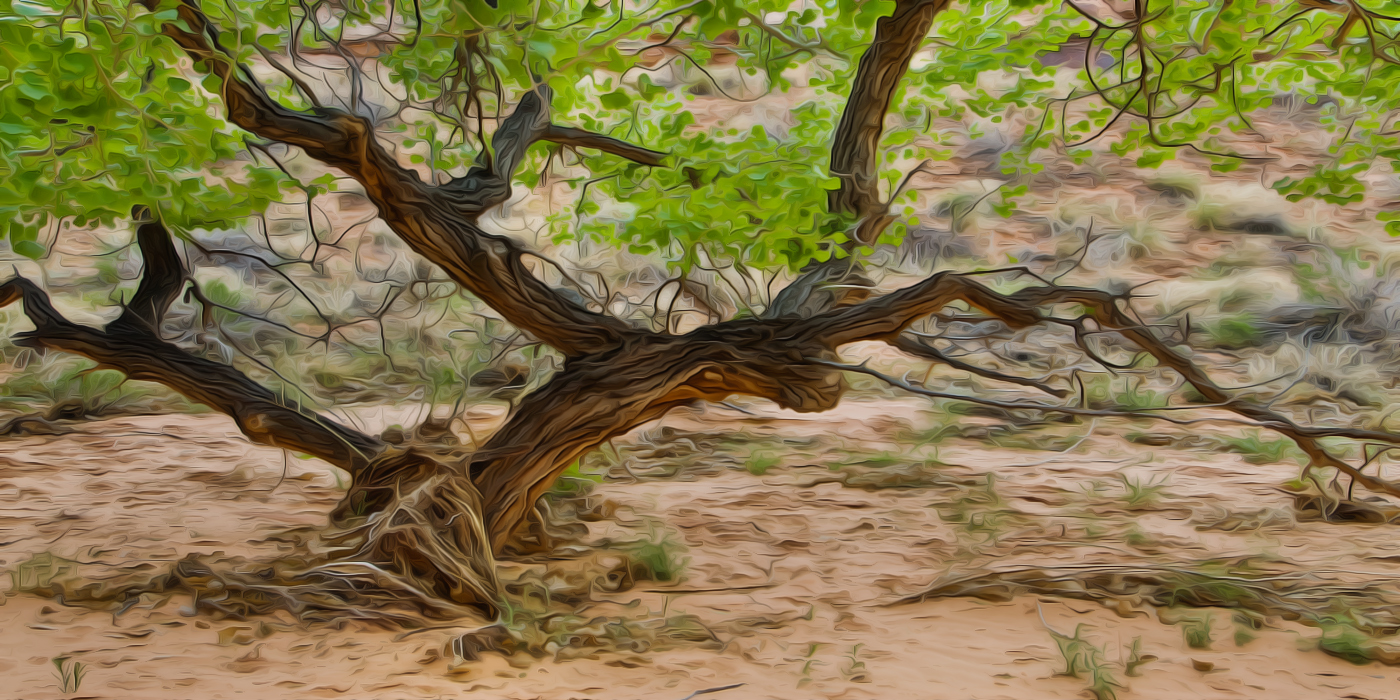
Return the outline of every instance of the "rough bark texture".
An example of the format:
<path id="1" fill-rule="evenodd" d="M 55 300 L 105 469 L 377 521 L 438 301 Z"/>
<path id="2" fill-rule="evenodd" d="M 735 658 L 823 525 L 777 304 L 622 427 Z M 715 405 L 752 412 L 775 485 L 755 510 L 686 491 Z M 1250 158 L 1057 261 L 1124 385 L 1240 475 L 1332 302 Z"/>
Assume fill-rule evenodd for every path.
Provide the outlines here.
<path id="1" fill-rule="evenodd" d="M 674 407 L 702 399 L 717 401 L 736 393 L 767 398 L 784 407 L 807 412 L 825 411 L 838 403 L 843 387 L 839 372 L 809 362 L 807 357 L 834 358 L 833 350 L 815 333 L 794 334 L 792 324 L 750 320 L 705 327 L 685 336 L 644 335 L 614 351 L 570 360 L 565 369 L 522 402 L 513 418 L 472 457 L 471 474 L 485 496 L 487 525 L 497 552 L 559 473 L 588 451 L 607 440 L 658 417 Z"/>
<path id="2" fill-rule="evenodd" d="M 72 324 L 53 313 L 42 293 L 23 279 L 6 284 L 6 302 L 22 297 L 38 327 L 31 341 L 86 356 L 138 379 L 157 381 L 229 415 L 253 441 L 312 454 L 352 471 L 356 481 L 341 513 L 366 510 L 388 514 L 361 530 L 373 561 L 390 561 L 409 577 L 438 579 L 439 587 L 462 590 L 448 579 L 460 573 L 443 566 L 441 552 L 475 549 L 472 531 L 459 532 L 436 544 L 421 529 L 443 527 L 477 496 L 461 484 L 469 475 L 485 496 L 477 508 L 492 548 L 498 552 L 557 474 L 599 443 L 689 402 L 744 394 L 768 398 L 795 410 L 818 411 L 835 406 L 844 387 L 839 372 L 811 360 L 832 361 L 839 343 L 883 332 L 864 333 L 865 317 L 815 313 L 836 305 L 830 296 L 809 304 L 820 285 L 804 279 L 780 296 L 779 311 L 789 300 L 807 313 L 777 313 L 782 319 L 727 322 L 678 337 L 639 330 L 596 309 L 583 308 L 536 277 L 523 265 L 524 250 L 511 239 L 486 233 L 475 222 L 482 212 L 509 199 L 513 173 L 530 144 L 543 139 L 572 147 L 598 149 L 648 165 L 661 165 L 665 154 L 551 122 L 547 87 L 525 93 L 492 136 L 492 147 L 466 175 L 440 187 L 423 182 L 397 162 L 375 137 L 373 124 L 358 115 L 320 106 L 301 113 L 278 104 L 219 44 L 219 33 L 191 0 L 179 5 L 179 22 L 165 23 L 163 31 L 205 70 L 219 77 L 228 120 L 253 134 L 290 145 L 358 180 L 388 225 L 409 245 L 517 327 L 567 356 L 566 368 L 521 404 L 504 427 L 461 468 L 445 467 L 419 455 L 394 453 L 378 440 L 280 404 L 273 395 L 232 368 L 188 355 L 151 332 L 183 283 L 183 270 L 162 228 L 145 221 L 137 233 L 147 260 L 147 276 L 128 310 L 103 333 Z M 884 115 L 910 60 L 945 0 L 898 2 L 894 15 L 879 21 L 873 43 L 860 64 L 850 100 L 833 143 L 833 169 L 843 183 L 831 202 L 833 210 L 870 218 L 864 226 L 882 228 L 887 221 L 876 190 L 876 158 Z M 424 549 L 442 551 L 422 561 Z"/>
<path id="3" fill-rule="evenodd" d="M 928 33 L 936 14 L 948 6 L 950 0 L 905 0 L 897 3 L 892 14 L 877 21 L 875 39 L 860 60 L 850 93 L 833 141 L 831 152 L 831 174 L 842 182 L 840 187 L 829 195 L 829 210 L 871 219 L 861 223 L 857 239 L 868 246 L 890 221 L 878 191 L 879 142 L 883 134 L 884 121 L 890 105 L 914 55 Z"/>
<path id="4" fill-rule="evenodd" d="M 912 59 L 928 33 L 937 14 L 947 7 L 951 0 L 900 0 L 891 15 L 877 20 L 874 40 L 862 57 L 832 143 L 830 172 L 841 184 L 828 195 L 828 211 L 853 218 L 857 222 L 844 249 L 848 255 L 862 246 L 872 246 L 893 219 L 886 203 L 880 199 L 878 181 L 879 145 L 888 109 Z M 868 297 L 858 287 L 870 284 L 853 258 L 832 258 L 824 263 L 811 263 L 794 283 L 780 291 L 766 311 L 766 317 L 808 315 Z"/>

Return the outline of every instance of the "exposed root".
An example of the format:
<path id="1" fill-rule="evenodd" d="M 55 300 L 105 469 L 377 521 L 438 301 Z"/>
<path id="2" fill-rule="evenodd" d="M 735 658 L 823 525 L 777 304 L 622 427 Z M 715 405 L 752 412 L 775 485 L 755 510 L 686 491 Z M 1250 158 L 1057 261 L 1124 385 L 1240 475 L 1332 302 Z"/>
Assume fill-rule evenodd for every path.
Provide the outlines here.
<path id="1" fill-rule="evenodd" d="M 72 432 L 71 428 L 64 426 L 61 422 L 80 420 L 87 417 L 87 409 L 81 403 L 65 402 L 53 406 L 44 412 L 14 417 L 0 424 L 0 437 L 21 437 L 39 435 L 60 435 Z"/>
<path id="2" fill-rule="evenodd" d="M 44 554 L 15 571 L 12 589 L 55 597 L 66 603 L 121 612 L 137 605 L 152 605 L 181 592 L 191 597 L 193 609 L 223 618 L 243 619 L 284 609 L 304 621 L 324 622 L 345 619 L 374 619 L 412 627 L 424 619 L 458 619 L 468 616 L 494 617 L 503 597 L 482 525 L 480 497 L 466 476 L 424 455 L 409 450 L 388 456 L 367 472 L 366 485 L 353 487 L 338 512 L 333 529 L 320 538 L 323 545 L 303 555 L 270 562 L 207 562 L 193 554 L 163 571 L 146 566 L 112 575 L 78 576 L 81 565 Z"/>
<path id="3" fill-rule="evenodd" d="M 941 578 L 922 593 L 901 599 L 899 603 L 922 601 L 929 598 L 966 596 L 999 602 L 1027 594 L 1096 601 L 1124 615 L 1144 604 L 1166 609 L 1175 606 L 1232 608 L 1258 620 L 1270 615 L 1324 629 L 1323 650 L 1336 654 L 1327 641 L 1343 633 L 1379 636 L 1400 633 L 1400 590 L 1391 579 L 1348 581 L 1348 572 L 1317 570 L 1305 573 L 1268 573 L 1249 566 L 1251 562 L 1241 561 L 1230 567 L 1203 566 L 1196 570 L 1173 566 L 1091 565 L 1075 567 L 1024 567 Z M 1400 663 L 1400 655 L 1376 647 L 1368 658 Z"/>
<path id="4" fill-rule="evenodd" d="M 341 549 L 333 566 L 318 567 L 321 572 L 334 577 L 364 578 L 375 581 L 397 578 L 392 596 L 408 594 L 423 597 L 426 604 L 434 599 L 493 612 L 500 598 L 500 588 L 481 516 L 481 497 L 465 474 L 417 452 L 411 451 L 387 457 L 361 475 L 332 518 L 349 526 L 325 538 Z"/>
<path id="5" fill-rule="evenodd" d="M 698 645 L 702 648 L 720 649 L 725 643 L 695 615 L 680 614 L 661 617 L 631 618 L 612 616 L 585 617 L 565 612 L 553 612 L 542 615 L 522 616 L 465 633 L 451 640 L 446 651 L 458 661 L 477 660 L 483 652 L 497 652 L 508 656 L 522 652 L 537 658 L 551 656 L 557 661 L 581 658 L 596 658 L 601 653 L 637 655 L 681 646 Z M 621 660 L 615 664 L 627 667 L 627 661 Z"/>
<path id="6" fill-rule="evenodd" d="M 43 554 L 19 565 L 12 575 L 11 593 L 23 592 L 53 598 L 63 604 L 110 611 L 118 615 L 135 607 L 159 607 L 179 595 L 189 596 L 191 610 L 214 618 L 244 620 L 285 610 L 303 622 L 335 623 L 351 619 L 370 620 L 415 627 L 426 617 L 460 617 L 473 611 L 437 602 L 427 607 L 422 596 L 389 596 L 397 581 L 391 576 L 372 581 L 366 576 L 338 576 L 309 561 L 286 559 L 271 563 L 221 561 L 214 565 L 193 554 L 162 571 L 151 567 L 98 577 L 82 575 L 79 563 Z"/>

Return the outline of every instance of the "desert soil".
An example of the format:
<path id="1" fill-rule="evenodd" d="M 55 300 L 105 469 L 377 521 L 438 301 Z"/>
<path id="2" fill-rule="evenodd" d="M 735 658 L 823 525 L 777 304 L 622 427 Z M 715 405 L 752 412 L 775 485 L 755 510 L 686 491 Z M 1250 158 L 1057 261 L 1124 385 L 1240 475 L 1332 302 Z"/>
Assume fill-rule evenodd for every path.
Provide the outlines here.
<path id="1" fill-rule="evenodd" d="M 1090 676 L 1070 677 L 1051 630 L 1085 639 L 1115 668 L 1119 698 L 1400 698 L 1400 670 L 1377 663 L 1359 666 L 1316 650 L 1319 629 L 1276 618 L 1237 642 L 1230 610 L 1197 610 L 1212 630 L 1209 648 L 1189 648 L 1174 612 L 1131 601 L 1114 605 L 1021 593 L 1003 601 L 955 596 L 900 603 L 938 581 L 992 569 L 1175 566 L 1258 558 L 1323 579 L 1385 581 L 1400 573 L 1400 548 L 1388 526 L 1297 521 L 1279 484 L 1296 474 L 1296 464 L 1250 464 L 1235 454 L 1128 443 L 1128 426 L 1066 425 L 1042 449 L 982 431 L 911 450 L 911 435 L 926 434 L 936 418 L 919 399 L 850 400 L 831 413 L 799 416 L 759 402 L 681 410 L 615 443 L 617 459 L 586 499 L 609 512 L 545 559 L 505 563 L 507 580 L 566 565 L 569 554 L 628 540 L 668 538 L 681 567 L 676 581 L 642 581 L 626 591 L 592 594 L 573 614 L 631 620 L 642 628 L 684 618 L 705 631 L 686 640 L 635 648 L 457 659 L 453 640 L 490 620 L 447 620 L 419 629 L 390 628 L 366 621 L 303 625 L 289 614 L 244 620 L 214 618 L 180 596 L 140 599 L 126 611 L 96 610 L 13 589 L 0 603 L 0 698 L 596 698 L 680 700 L 700 690 L 743 684 L 698 697 L 734 700 L 752 698 L 1089 698 Z M 0 457 L 0 562 L 17 588 L 45 553 L 67 560 L 93 585 L 140 570 L 161 569 L 191 553 L 243 563 L 269 560 L 306 548 L 342 492 L 344 478 L 326 465 L 248 444 L 222 416 L 135 417 L 76 424 L 66 434 L 11 439 Z M 79 690 L 61 694 L 52 660 L 57 656 L 87 664 Z M 1126 485 L 1165 476 L 1165 487 L 1129 505 Z M 1130 677 L 1122 671 L 1135 639 L 1143 662 Z M 773 457 L 754 468 L 757 446 L 771 448 Z M 499 415 L 484 411 L 477 416 L 486 428 Z"/>

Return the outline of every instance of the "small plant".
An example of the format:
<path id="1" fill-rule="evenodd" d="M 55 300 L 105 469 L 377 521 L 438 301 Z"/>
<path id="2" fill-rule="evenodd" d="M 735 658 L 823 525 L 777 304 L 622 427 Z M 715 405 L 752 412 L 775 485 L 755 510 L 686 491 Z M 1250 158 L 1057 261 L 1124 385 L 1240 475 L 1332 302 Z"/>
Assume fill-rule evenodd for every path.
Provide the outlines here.
<path id="1" fill-rule="evenodd" d="M 1241 610 L 1237 610 L 1232 613 L 1232 620 L 1235 624 L 1234 641 L 1237 647 L 1246 645 L 1257 637 L 1254 633 L 1262 627 L 1262 621 L 1256 613 Z"/>
<path id="2" fill-rule="evenodd" d="M 1085 483 L 1079 484 L 1079 487 L 1087 499 L 1093 500 L 1101 498 L 1105 495 L 1104 493 L 1105 483 L 1099 480 L 1095 479 Z"/>
<path id="3" fill-rule="evenodd" d="M 1296 453 L 1296 449 L 1289 440 L 1281 438 L 1265 438 L 1257 431 L 1252 431 L 1243 437 L 1229 437 L 1223 438 L 1224 448 L 1228 451 L 1243 455 L 1244 460 L 1252 464 L 1268 464 L 1280 462 Z"/>
<path id="4" fill-rule="evenodd" d="M 1114 400 L 1120 410 L 1136 411 L 1167 406 L 1166 394 L 1142 388 L 1143 381 L 1139 378 L 1134 382 L 1134 378 L 1128 378 L 1125 391 L 1115 393 Z"/>
<path id="5" fill-rule="evenodd" d="M 1099 651 L 1080 636 L 1084 625 L 1080 624 L 1076 627 L 1073 636 L 1065 635 L 1054 630 L 1049 630 L 1065 664 L 1064 670 L 1056 674 L 1076 678 L 1080 678 L 1086 666 L 1085 657 Z"/>
<path id="6" fill-rule="evenodd" d="M 948 420 L 948 416 L 941 413 L 936 413 L 937 419 L 934 425 L 920 430 L 905 429 L 898 432 L 896 438 L 902 443 L 923 446 L 939 444 L 949 438 L 958 436 L 961 427 L 957 421 Z"/>
<path id="7" fill-rule="evenodd" d="M 1132 642 L 1127 648 L 1128 656 L 1124 663 L 1124 674 L 1130 677 L 1136 677 L 1141 675 L 1137 668 L 1158 659 L 1155 655 L 1141 653 L 1141 637 L 1135 637 Z"/>
<path id="8" fill-rule="evenodd" d="M 354 516 L 359 517 L 365 515 L 368 510 L 369 503 L 366 493 L 363 491 L 355 495 L 358 497 L 351 502 L 351 510 Z"/>
<path id="9" fill-rule="evenodd" d="M 632 563 L 634 578 L 666 582 L 676 580 L 687 562 L 680 554 L 685 548 L 666 536 L 659 537 L 654 534 L 650 539 L 637 541 L 630 545 L 628 553 Z"/>
<path id="10" fill-rule="evenodd" d="M 1159 481 L 1155 479 L 1147 480 L 1135 479 L 1119 473 L 1119 478 L 1123 485 L 1125 491 L 1124 496 L 1129 510 L 1140 510 L 1157 504 L 1165 495 L 1168 475 L 1163 475 Z"/>
<path id="11" fill-rule="evenodd" d="M 846 657 L 850 662 L 842 671 L 848 680 L 855 682 L 868 682 L 869 679 L 866 664 L 860 660 L 860 651 L 863 644 L 855 644 L 852 649 L 851 653 Z"/>
<path id="12" fill-rule="evenodd" d="M 1153 540 L 1151 536 L 1141 528 L 1135 524 L 1131 524 L 1124 535 L 1124 542 L 1130 546 L 1140 549 L 1152 546 Z"/>
<path id="13" fill-rule="evenodd" d="M 768 453 L 756 452 L 749 455 L 745 463 L 746 470 L 751 474 L 757 476 L 763 476 L 770 469 L 779 463 L 779 458 Z"/>
<path id="14" fill-rule="evenodd" d="M 58 557 L 48 552 L 41 552 L 18 564 L 9 572 L 12 591 L 41 591 L 49 589 L 54 579 L 64 576 L 71 572 L 76 562 Z"/>
<path id="15" fill-rule="evenodd" d="M 1210 323 L 1202 324 L 1202 329 L 1210 339 L 1211 344 L 1217 347 L 1234 349 L 1260 346 L 1263 342 L 1264 336 L 1257 324 L 1258 320 L 1253 314 L 1239 313 L 1226 316 Z"/>
<path id="16" fill-rule="evenodd" d="M 1214 617 L 1208 614 L 1203 616 L 1192 616 L 1184 617 L 1180 622 L 1184 638 L 1188 647 L 1194 649 L 1210 649 L 1213 640 L 1211 630 Z"/>
<path id="17" fill-rule="evenodd" d="M 997 491 L 995 474 L 988 474 L 982 484 L 957 485 L 958 491 L 957 497 L 949 504 L 936 508 L 942 521 L 960 526 L 967 533 L 985 536 L 983 542 L 995 543 L 1000 534 L 1023 519 L 1019 511 L 1005 507 L 1005 501 Z"/>
<path id="18" fill-rule="evenodd" d="M 561 473 L 549 489 L 548 494 L 557 497 L 562 496 L 566 497 L 587 495 L 597 484 L 602 482 L 604 478 L 603 474 L 584 471 L 579 461 L 575 461 Z"/>
<path id="19" fill-rule="evenodd" d="M 56 669 L 55 677 L 59 680 L 61 693 L 68 694 L 77 692 L 86 673 L 86 665 L 80 662 L 73 661 L 67 656 L 59 656 L 51 660 Z"/>
<path id="20" fill-rule="evenodd" d="M 1098 700 L 1116 700 L 1116 690 L 1124 686 L 1115 676 L 1111 665 L 1104 657 L 1103 650 L 1082 637 L 1084 625 L 1080 624 L 1076 627 L 1073 636 L 1065 635 L 1046 626 L 1055 641 L 1065 663 L 1065 671 L 1060 674 L 1076 678 L 1086 678 L 1089 682 L 1088 690 Z"/>
<path id="21" fill-rule="evenodd" d="M 1343 623 L 1333 623 L 1322 626 L 1323 633 L 1318 642 L 1318 648 L 1330 655 L 1338 657 L 1358 665 L 1369 664 L 1374 658 L 1371 652 L 1372 641 L 1369 636 L 1351 624 Z"/>

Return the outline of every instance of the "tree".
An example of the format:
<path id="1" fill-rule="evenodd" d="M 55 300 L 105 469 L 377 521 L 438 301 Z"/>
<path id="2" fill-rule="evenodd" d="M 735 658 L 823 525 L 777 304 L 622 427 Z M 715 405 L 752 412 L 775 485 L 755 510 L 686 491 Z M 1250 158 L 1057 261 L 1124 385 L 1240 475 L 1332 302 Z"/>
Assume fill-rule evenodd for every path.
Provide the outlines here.
<path id="1" fill-rule="evenodd" d="M 1400 489 L 1335 456 L 1320 440 L 1331 436 L 1393 446 L 1400 438 L 1377 428 L 1304 426 L 1260 401 L 1222 389 L 1197 365 L 1183 337 L 1170 340 L 1132 311 L 1129 294 L 1058 284 L 1025 266 L 936 274 L 890 294 L 870 295 L 870 250 L 899 245 L 914 217 L 915 179 L 946 152 L 923 132 L 934 118 L 970 118 L 1024 131 L 1000 156 L 1001 207 L 1013 207 L 1050 152 L 1084 160 L 1105 147 L 1146 167 L 1191 150 L 1224 171 L 1274 158 L 1252 134 L 1251 116 L 1283 94 L 1323 95 L 1335 102 L 1335 158 L 1272 183 L 1286 195 L 1349 203 L 1364 195 L 1363 170 L 1400 154 L 1389 120 L 1400 78 L 1394 35 L 1400 20 L 1354 3 L 1191 2 L 1161 3 L 911 0 L 825 3 L 627 2 L 235 2 L 217 6 L 192 0 L 57 3 L 5 0 L 0 27 L 1 211 L 14 252 L 40 257 L 39 232 L 132 224 L 145 274 L 117 318 L 100 330 L 66 320 L 39 286 L 18 275 L 0 287 L 0 305 L 21 301 L 34 327 L 20 342 L 89 358 L 134 380 L 157 382 L 229 416 L 252 441 L 314 456 L 351 472 L 354 483 L 336 516 L 344 566 L 315 574 L 329 588 L 356 577 L 435 600 L 490 607 L 499 597 L 492 564 L 559 474 L 602 443 L 684 404 L 747 394 L 798 411 L 825 411 L 840 402 L 846 372 L 866 372 L 915 392 L 946 395 L 839 359 L 840 346 L 882 340 L 912 355 L 1063 398 L 1075 387 L 989 370 L 949 356 L 907 329 L 924 319 L 994 321 L 1012 330 L 1065 329 L 1083 353 L 1113 368 L 1094 338 L 1106 336 L 1180 375 L 1202 406 L 1291 437 L 1318 468 L 1336 469 L 1371 489 L 1400 496 Z M 193 283 L 175 242 L 221 260 L 198 242 L 198 231 L 256 215 L 288 193 L 326 188 L 350 178 L 398 238 L 521 333 L 562 355 L 564 365 L 518 402 L 504 426 L 470 454 L 396 445 L 333 420 L 262 386 L 234 368 L 163 339 L 161 328 L 172 302 L 189 293 L 208 310 L 220 304 Z M 561 266 L 553 285 L 542 256 L 482 223 L 482 217 L 540 179 L 531 172 L 567 155 L 590 175 L 577 180 L 577 198 L 549 221 L 557 242 L 597 241 L 662 258 L 676 273 L 671 300 L 709 298 L 699 279 L 732 286 L 731 301 L 706 305 L 720 320 L 684 333 L 654 304 L 656 326 L 609 298 L 590 298 Z M 728 64 L 748 92 L 796 91 L 805 97 L 787 134 L 697 126 L 684 91 L 663 87 L 662 70 L 699 76 L 696 90 L 743 101 L 711 73 Z M 955 396 L 1010 411 L 1180 419 L 1177 406 L 1129 410 Z M 331 169 L 308 184 L 291 175 L 285 146 Z M 789 280 L 772 296 L 742 294 L 733 282 Z"/>

